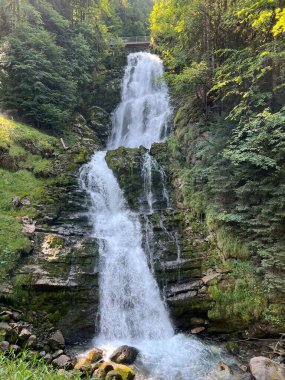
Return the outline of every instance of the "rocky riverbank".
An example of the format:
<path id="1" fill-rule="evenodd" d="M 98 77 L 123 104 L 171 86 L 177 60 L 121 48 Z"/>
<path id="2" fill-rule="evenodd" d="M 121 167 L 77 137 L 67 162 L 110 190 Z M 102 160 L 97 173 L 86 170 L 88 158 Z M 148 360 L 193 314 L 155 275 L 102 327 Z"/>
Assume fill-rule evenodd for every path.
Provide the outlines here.
<path id="1" fill-rule="evenodd" d="M 25 360 L 42 361 L 57 371 L 58 376 L 73 378 L 83 378 L 127 380 L 132 380 L 136 378 L 136 371 L 140 380 L 146 376 L 140 366 L 140 352 L 136 348 L 128 346 L 121 346 L 106 357 L 106 353 L 98 348 L 92 348 L 79 355 L 70 355 L 66 350 L 65 339 L 61 331 L 55 328 L 48 320 L 46 313 L 39 313 L 23 312 L 17 309 L 0 305 L 0 355 L 13 356 L 15 361 L 24 355 Z M 228 364 L 220 360 L 214 369 L 202 380 L 220 379 L 261 380 L 270 379 L 285 380 L 285 367 L 280 364 L 285 351 L 285 342 L 281 340 L 274 343 L 274 351 L 269 357 L 263 356 L 249 357 L 250 349 L 254 355 L 253 344 L 245 356 L 241 351 L 246 347 L 241 344 L 228 344 L 228 350 L 235 353 L 239 359 L 235 364 Z M 255 350 L 260 352 L 266 349 L 266 345 L 259 345 Z"/>

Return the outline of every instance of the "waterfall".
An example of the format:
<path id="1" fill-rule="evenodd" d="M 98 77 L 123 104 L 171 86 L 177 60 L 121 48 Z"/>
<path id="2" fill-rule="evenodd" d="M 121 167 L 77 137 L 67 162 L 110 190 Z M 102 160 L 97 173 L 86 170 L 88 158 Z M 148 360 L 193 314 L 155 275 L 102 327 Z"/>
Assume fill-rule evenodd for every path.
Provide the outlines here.
<path id="1" fill-rule="evenodd" d="M 137 215 L 129 210 L 121 190 L 115 177 L 105 161 L 105 152 L 99 152 L 94 155 L 90 163 L 83 168 L 81 175 L 83 186 L 88 193 L 92 202 L 93 236 L 99 240 L 100 260 L 100 335 L 107 340 L 133 339 L 146 340 L 168 338 L 173 335 L 173 330 L 163 303 L 160 297 L 159 289 L 148 267 L 146 256 L 142 248 L 142 238 L 141 227 Z"/>
<path id="2" fill-rule="evenodd" d="M 142 247 L 142 237 L 141 226 L 137 215 L 128 209 L 124 196 L 112 171 L 108 168 L 105 158 L 106 152 L 99 152 L 94 154 L 92 160 L 82 168 L 80 175 L 81 187 L 88 193 L 91 200 L 92 208 L 90 212 L 93 228 L 93 236 L 99 240 L 100 264 L 100 336 L 107 340 L 133 339 L 146 340 L 152 340 L 171 337 L 174 333 L 166 308 L 160 296 L 159 288 L 147 264 L 147 258 Z M 166 84 L 160 80 L 163 72 L 162 64 L 159 58 L 147 53 L 129 54 L 127 69 L 123 80 L 122 93 L 122 101 L 113 116 L 113 129 L 107 149 L 114 149 L 120 146 L 135 147 L 143 145 L 149 149 L 154 142 L 160 142 L 166 138 L 169 127 L 169 118 L 171 114 Z M 146 174 L 150 176 L 153 164 L 152 157 L 148 153 L 146 156 L 150 163 Z M 149 206 L 152 210 L 151 180 L 148 195 Z"/>
<path id="3" fill-rule="evenodd" d="M 202 375 L 213 361 L 210 353 L 206 346 L 196 339 L 181 334 L 175 335 L 166 307 L 161 297 L 157 283 L 148 265 L 142 242 L 142 227 L 139 220 L 139 215 L 129 209 L 123 193 L 113 173 L 105 161 L 106 151 L 95 153 L 90 162 L 82 167 L 80 174 L 80 186 L 88 193 L 91 201 L 90 218 L 93 227 L 92 236 L 97 239 L 99 244 L 100 268 L 100 333 L 95 339 L 95 345 L 107 345 L 132 344 L 140 349 L 140 364 L 148 369 L 150 374 L 141 378 L 147 379 L 172 380 L 177 379 L 190 380 Z M 163 71 L 163 64 L 157 56 L 143 52 L 130 54 L 122 83 L 122 101 L 114 113 L 112 134 L 107 145 L 108 151 L 122 146 L 134 148 L 142 145 L 150 150 L 152 143 L 165 141 L 169 133 L 171 109 L 166 85 L 161 78 Z M 162 197 L 169 208 L 169 196 L 166 188 L 164 171 L 147 152 L 143 164 L 143 184 L 148 207 L 146 214 L 152 214 L 155 204 L 155 197 L 152 187 L 152 170 L 159 172 L 162 189 Z M 152 230 L 149 225 L 149 239 L 146 243 L 147 249 L 151 251 Z"/>
<path id="4" fill-rule="evenodd" d="M 161 61 L 157 56 L 147 53 L 140 52 L 128 55 L 128 62 L 122 84 L 122 101 L 114 113 L 113 118 L 113 127 L 110 139 L 108 145 L 108 149 L 115 149 L 121 146 L 132 148 L 143 146 L 149 149 L 153 143 L 165 141 L 169 133 L 171 112 L 167 87 L 162 79 L 163 71 L 163 66 Z"/>
<path id="5" fill-rule="evenodd" d="M 158 163 L 154 157 L 149 154 L 149 152 L 146 152 L 143 157 L 142 170 L 142 175 L 144 186 L 144 192 L 148 208 L 148 213 L 152 214 L 154 210 L 154 206 L 157 201 L 153 192 L 153 173 L 157 173 L 160 178 L 160 186 L 162 187 L 161 192 L 161 197 L 165 204 L 165 208 L 170 208 L 170 199 L 167 188 L 166 183 L 166 174 L 162 167 Z"/>

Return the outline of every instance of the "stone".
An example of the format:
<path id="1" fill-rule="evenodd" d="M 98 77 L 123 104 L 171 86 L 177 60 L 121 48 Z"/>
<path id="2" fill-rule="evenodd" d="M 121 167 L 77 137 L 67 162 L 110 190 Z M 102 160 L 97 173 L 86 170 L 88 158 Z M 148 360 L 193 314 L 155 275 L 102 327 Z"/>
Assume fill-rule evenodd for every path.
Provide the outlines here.
<path id="1" fill-rule="evenodd" d="M 70 360 L 71 360 L 69 356 L 65 355 L 60 355 L 60 356 L 53 360 L 52 363 L 55 367 L 60 368 L 66 368 L 70 367 Z"/>
<path id="2" fill-rule="evenodd" d="M 256 380 L 285 380 L 285 367 L 278 363 L 266 357 L 259 356 L 261 357 L 255 357 L 250 360 L 250 370 L 252 374 Z"/>
<path id="3" fill-rule="evenodd" d="M 238 367 L 242 370 L 240 371 L 247 372 L 248 370 L 248 366 L 244 364 L 239 364 Z"/>
<path id="4" fill-rule="evenodd" d="M 122 377 L 123 380 L 133 380 L 135 377 L 135 373 L 132 369 L 125 365 L 119 364 L 114 364 L 114 370 L 118 372 L 119 372 Z"/>
<path id="5" fill-rule="evenodd" d="M 28 338 L 33 334 L 28 330 L 29 329 L 23 328 L 20 333 L 19 336 L 19 340 L 23 342 L 24 341 L 28 340 Z"/>
<path id="6" fill-rule="evenodd" d="M 48 364 L 52 362 L 52 355 L 49 353 L 47 353 L 44 357 L 45 360 Z"/>
<path id="7" fill-rule="evenodd" d="M 88 356 L 89 357 L 87 357 L 90 362 L 93 363 L 97 362 L 103 358 L 103 351 L 99 349 L 95 348 L 90 351 L 89 350 Z"/>
<path id="8" fill-rule="evenodd" d="M 111 370 L 113 371 L 108 372 L 105 378 L 107 380 L 123 380 L 123 379 L 120 373 L 115 370 Z"/>
<path id="9" fill-rule="evenodd" d="M 62 368 L 57 371 L 57 375 L 60 377 L 67 378 L 73 378 L 74 375 L 75 374 Z"/>
<path id="10" fill-rule="evenodd" d="M 17 322 L 18 320 L 19 322 L 21 318 L 21 314 L 18 312 L 14 311 L 13 314 L 12 319 L 13 317 L 13 320 Z"/>
<path id="11" fill-rule="evenodd" d="M 229 366 L 225 363 L 221 361 L 220 360 L 217 364 L 217 367 L 219 371 L 222 371 L 227 374 L 230 375 L 232 372 Z"/>
<path id="12" fill-rule="evenodd" d="M 197 327 L 191 330 L 191 333 L 194 334 L 198 334 L 204 331 L 205 331 L 205 327 L 204 327 L 200 326 L 202 327 Z"/>
<path id="13" fill-rule="evenodd" d="M 8 341 L 3 341 L 1 342 L 0 343 L 0 352 L 5 352 L 9 351 L 10 345 Z"/>
<path id="14" fill-rule="evenodd" d="M 210 284 L 213 280 L 217 280 L 221 278 L 221 273 L 213 272 L 208 274 L 202 278 L 203 283 L 206 285 Z"/>
<path id="15" fill-rule="evenodd" d="M 76 361 L 76 363 L 74 368 L 83 372 L 91 372 L 92 368 L 92 364 L 88 357 L 78 357 Z"/>
<path id="16" fill-rule="evenodd" d="M 35 348 L 37 344 L 37 337 L 35 335 L 31 335 L 28 339 L 25 345 L 26 348 Z"/>
<path id="17" fill-rule="evenodd" d="M 26 196 L 22 198 L 21 201 L 21 205 L 26 206 L 31 206 L 31 202 L 29 197 L 27 196 Z"/>
<path id="18" fill-rule="evenodd" d="M 4 331 L 6 333 L 4 334 L 9 334 L 11 332 L 12 328 L 7 322 L 0 322 L 0 330 Z"/>
<path id="19" fill-rule="evenodd" d="M 29 235 L 31 235 L 35 232 L 36 228 L 35 224 L 31 223 L 33 224 L 23 224 L 22 229 L 22 233 Z"/>
<path id="20" fill-rule="evenodd" d="M 92 377 L 99 378 L 99 379 L 103 378 L 104 379 L 106 377 L 107 373 L 114 370 L 114 366 L 109 362 L 105 362 L 101 364 L 98 369 L 95 370 Z"/>
<path id="21" fill-rule="evenodd" d="M 55 351 L 52 355 L 52 359 L 54 359 L 63 354 L 64 354 L 64 351 L 60 349 L 60 350 Z"/>
<path id="22" fill-rule="evenodd" d="M 13 316 L 13 313 L 7 310 L 6 312 L 6 310 L 0 313 L 0 321 L 6 322 L 10 322 Z"/>
<path id="23" fill-rule="evenodd" d="M 194 325 L 204 325 L 206 321 L 204 319 L 196 317 L 192 317 L 191 319 L 190 317 L 190 323 Z"/>
<path id="24" fill-rule="evenodd" d="M 21 206 L 21 200 L 19 196 L 15 196 L 12 198 L 12 202 L 13 206 L 17 208 Z"/>
<path id="25" fill-rule="evenodd" d="M 18 335 L 16 330 L 11 327 L 11 325 L 6 322 L 0 322 L 0 341 L 8 340 L 10 343 L 14 343 L 17 341 Z"/>
<path id="26" fill-rule="evenodd" d="M 139 353 L 139 351 L 134 347 L 129 346 L 125 345 L 126 346 L 122 346 L 115 350 L 110 357 L 110 360 L 118 364 L 133 364 L 137 357 Z"/>
<path id="27" fill-rule="evenodd" d="M 55 351 L 59 349 L 63 349 L 65 346 L 65 341 L 62 333 L 60 330 L 56 330 L 51 336 L 48 341 L 48 343 L 51 348 L 51 349 Z"/>
<path id="28" fill-rule="evenodd" d="M 15 353 L 19 353 L 21 351 L 21 347 L 15 344 L 14 344 L 10 346 L 10 350 L 14 352 Z"/>

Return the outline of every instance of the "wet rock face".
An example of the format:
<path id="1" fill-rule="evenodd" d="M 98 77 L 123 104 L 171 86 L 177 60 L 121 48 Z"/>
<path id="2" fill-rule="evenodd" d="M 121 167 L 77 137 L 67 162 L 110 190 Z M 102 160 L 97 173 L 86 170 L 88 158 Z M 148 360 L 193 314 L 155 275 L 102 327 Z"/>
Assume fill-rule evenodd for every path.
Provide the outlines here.
<path id="1" fill-rule="evenodd" d="M 109 166 L 114 172 L 123 191 L 130 207 L 140 214 L 143 236 L 143 244 L 149 260 L 149 265 L 157 280 L 163 295 L 166 299 L 177 328 L 185 330 L 197 327 L 205 327 L 200 331 L 204 331 L 207 324 L 207 315 L 211 302 L 207 287 L 203 280 L 208 269 L 206 263 L 209 250 L 209 244 L 200 229 L 192 226 L 188 220 L 187 211 L 177 208 L 176 196 L 168 170 L 169 162 L 167 156 L 167 151 L 164 144 L 154 144 L 150 152 L 151 156 L 156 161 L 152 164 L 151 183 L 151 188 L 153 203 L 153 212 L 149 212 L 142 174 L 145 160 L 146 149 L 142 147 L 135 149 L 120 148 L 107 154 L 106 160 Z M 161 167 L 164 173 L 162 177 Z M 164 182 L 162 187 L 162 178 Z"/>
<path id="2" fill-rule="evenodd" d="M 106 146 L 109 135 L 110 137 L 111 129 L 111 122 L 109 113 L 107 112 L 103 109 L 97 106 L 93 106 L 95 107 L 91 107 L 88 111 L 89 115 L 88 123 L 91 128 L 96 131 L 96 133 L 100 142 L 103 146 Z"/>
<path id="3" fill-rule="evenodd" d="M 81 339 L 86 339 L 95 334 L 95 323 L 98 301 L 98 249 L 97 242 L 89 237 L 91 228 L 88 217 L 88 200 L 85 194 L 78 190 L 77 176 L 74 176 L 65 190 L 65 196 L 60 205 L 56 204 L 44 208 L 40 217 L 36 222 L 34 232 L 29 235 L 33 243 L 33 252 L 29 255 L 22 258 L 21 263 L 13 275 L 11 282 L 13 286 L 8 298 L 19 292 L 23 295 L 23 299 L 32 310 L 47 310 L 48 318 L 62 330 L 68 342 L 72 342 Z M 3 291 L 2 298 L 7 298 Z"/>

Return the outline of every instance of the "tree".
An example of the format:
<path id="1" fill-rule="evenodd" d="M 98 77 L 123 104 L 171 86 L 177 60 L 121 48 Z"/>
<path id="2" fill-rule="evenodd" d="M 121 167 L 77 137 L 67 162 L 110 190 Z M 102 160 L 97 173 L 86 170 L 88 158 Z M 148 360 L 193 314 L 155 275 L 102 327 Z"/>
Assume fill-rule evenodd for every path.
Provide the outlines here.
<path id="1" fill-rule="evenodd" d="M 70 67 L 64 57 L 64 53 L 63 49 L 56 45 L 54 37 L 46 31 L 40 28 L 36 28 L 26 24 L 21 24 L 20 28 L 15 30 L 9 39 L 9 48 L 7 53 L 7 57 L 9 64 L 2 80 L 1 86 L 2 94 L 2 103 L 5 108 L 9 108 L 16 109 L 19 115 L 24 115 L 26 119 L 36 125 L 51 128 L 58 126 L 62 126 L 68 122 L 75 104 L 75 99 L 76 85 L 72 79 Z"/>

